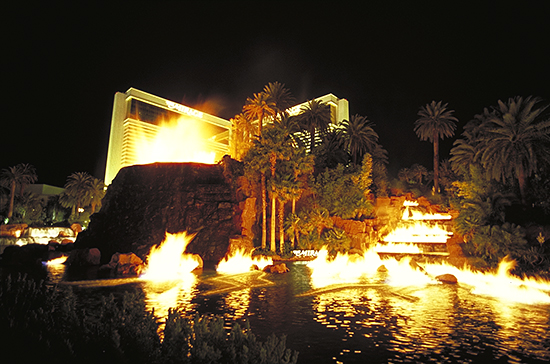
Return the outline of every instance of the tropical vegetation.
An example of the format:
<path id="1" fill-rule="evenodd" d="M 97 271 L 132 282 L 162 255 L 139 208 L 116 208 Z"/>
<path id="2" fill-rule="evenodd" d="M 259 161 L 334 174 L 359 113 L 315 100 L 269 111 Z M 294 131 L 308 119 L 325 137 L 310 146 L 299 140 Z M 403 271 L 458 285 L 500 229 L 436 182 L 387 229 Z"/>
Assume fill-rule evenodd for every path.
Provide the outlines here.
<path id="1" fill-rule="evenodd" d="M 29 164 L 19 164 L 3 170 L 1 175 L 0 184 L 3 188 L 2 192 L 8 191 L 6 199 L 0 199 L 0 214 L 5 215 L 4 223 L 24 223 L 37 226 L 77 222 L 85 226 L 89 220 L 89 216 L 101 209 L 101 201 L 107 189 L 102 180 L 96 178 L 85 172 L 76 172 L 68 176 L 63 193 L 44 198 L 30 191 L 25 191 L 26 186 L 39 180 L 35 168 Z"/>

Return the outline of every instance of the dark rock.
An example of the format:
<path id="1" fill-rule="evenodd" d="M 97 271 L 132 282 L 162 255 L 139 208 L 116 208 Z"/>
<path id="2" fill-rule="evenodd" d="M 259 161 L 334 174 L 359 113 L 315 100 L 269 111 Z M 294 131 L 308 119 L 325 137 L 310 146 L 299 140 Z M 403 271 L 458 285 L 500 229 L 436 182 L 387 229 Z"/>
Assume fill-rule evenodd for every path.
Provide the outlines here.
<path id="1" fill-rule="evenodd" d="M 454 275 L 450 274 L 443 274 L 436 277 L 435 278 L 439 281 L 443 283 L 451 284 L 455 284 L 457 283 L 457 279 Z"/>
<path id="2" fill-rule="evenodd" d="M 26 244 L 28 245 L 20 246 L 14 245 L 6 246 L 2 255 L 2 265 L 15 267 L 32 266 L 40 265 L 42 261 L 46 261 L 48 258 L 48 246 L 43 244 Z"/>
<path id="3" fill-rule="evenodd" d="M 91 216 L 91 220 L 87 229 L 79 234 L 75 243 L 75 248 L 97 247 L 102 252 L 102 263 L 107 264 L 111 256 L 117 252 L 126 253 L 133 252 L 143 260 L 147 257 L 151 247 L 160 244 L 164 239 L 166 232 L 173 233 L 185 231 L 196 235 L 185 251 L 200 255 L 203 261 L 219 262 L 226 254 L 231 236 L 241 234 L 241 210 L 235 196 L 233 184 L 228 182 L 224 176 L 224 167 L 220 165 L 211 165 L 196 163 L 155 163 L 156 164 L 130 166 L 122 169 L 109 187 L 102 202 L 103 206 L 99 212 Z"/>
<path id="4" fill-rule="evenodd" d="M 70 267 L 85 267 L 96 266 L 100 264 L 101 257 L 101 253 L 99 249 L 95 248 L 86 248 L 82 249 L 76 249 L 72 251 L 69 257 L 66 262 L 66 265 Z"/>

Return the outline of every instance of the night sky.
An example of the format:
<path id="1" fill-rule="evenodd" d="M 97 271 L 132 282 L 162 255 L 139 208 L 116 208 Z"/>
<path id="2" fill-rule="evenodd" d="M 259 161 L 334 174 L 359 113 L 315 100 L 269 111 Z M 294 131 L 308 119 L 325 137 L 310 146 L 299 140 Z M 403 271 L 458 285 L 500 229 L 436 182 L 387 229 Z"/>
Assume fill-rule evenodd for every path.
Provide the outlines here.
<path id="1" fill-rule="evenodd" d="M 246 99 L 269 82 L 283 82 L 300 102 L 330 93 L 349 101 L 350 115 L 359 114 L 374 122 L 382 145 L 389 153 L 389 171 L 395 175 L 399 169 L 419 162 L 432 170 L 432 144 L 419 141 L 412 129 L 419 107 L 434 100 L 447 102 L 460 121 L 455 135 L 462 133 L 462 126 L 483 109 L 514 96 L 539 96 L 550 102 L 550 1 L 525 1 L 519 2 L 479 1 L 474 8 L 455 2 L 384 1 L 379 6 L 343 1 L 305 3 L 287 2 L 133 2 L 106 5 L 60 5 L 54 2 L 38 6 L 27 5 L 14 11 L 4 10 L 2 53 L 2 86 L 10 95 L 2 97 L 0 169 L 27 162 L 37 167 L 39 183 L 63 186 L 69 173 L 84 171 L 103 179 L 114 93 L 133 87 L 228 119 L 240 111 Z M 453 140 L 442 143 L 441 158 L 447 158 Z"/>

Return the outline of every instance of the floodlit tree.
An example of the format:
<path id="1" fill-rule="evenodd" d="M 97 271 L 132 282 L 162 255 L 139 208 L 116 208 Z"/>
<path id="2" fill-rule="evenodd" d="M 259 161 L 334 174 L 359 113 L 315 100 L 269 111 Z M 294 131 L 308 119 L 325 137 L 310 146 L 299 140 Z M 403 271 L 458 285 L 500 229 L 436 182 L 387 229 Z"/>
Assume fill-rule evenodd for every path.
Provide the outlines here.
<path id="1" fill-rule="evenodd" d="M 23 195 L 25 185 L 36 182 L 37 178 L 35 167 L 29 164 L 22 163 L 2 170 L 0 181 L 3 186 L 7 187 L 10 191 L 10 198 L 7 218 L 9 219 L 13 216 L 14 204 L 16 189 L 18 186 L 20 189 L 20 194 Z"/>
<path id="2" fill-rule="evenodd" d="M 328 130 L 331 120 L 331 114 L 329 105 L 320 101 L 315 100 L 310 100 L 306 105 L 302 106 L 301 113 L 297 116 L 302 129 L 308 132 L 310 139 L 310 154 L 315 149 L 315 140 L 316 132 L 322 133 Z"/>
<path id="3" fill-rule="evenodd" d="M 71 208 L 72 210 L 71 216 L 77 216 L 82 208 L 88 205 L 91 201 L 90 187 L 92 182 L 92 176 L 85 172 L 73 172 L 67 179 L 65 186 L 64 185 L 65 190 L 60 197 L 60 202 L 63 207 Z"/>
<path id="4" fill-rule="evenodd" d="M 345 145 L 352 158 L 352 162 L 356 165 L 362 161 L 363 156 L 367 153 L 372 153 L 376 148 L 379 136 L 373 129 L 374 125 L 365 117 L 356 114 L 351 117 L 349 121 L 345 120 L 343 121 Z"/>
<path id="5" fill-rule="evenodd" d="M 268 94 L 264 92 L 254 94 L 253 98 L 247 98 L 246 104 L 244 105 L 243 110 L 245 114 L 249 119 L 258 121 L 258 136 L 261 141 L 262 138 L 262 130 L 264 119 L 269 116 L 274 117 L 276 113 L 275 108 L 275 104 Z"/>
<path id="6" fill-rule="evenodd" d="M 414 124 L 414 131 L 421 141 L 429 141 L 433 144 L 434 156 L 433 160 L 434 176 L 434 188 L 435 192 L 439 192 L 439 139 L 443 139 L 445 137 L 452 137 L 456 128 L 456 123 L 458 119 L 452 115 L 455 110 L 447 110 L 447 103 L 442 105 L 442 101 L 437 102 L 433 101 L 431 103 L 421 107 L 418 113 L 419 119 L 416 120 Z"/>

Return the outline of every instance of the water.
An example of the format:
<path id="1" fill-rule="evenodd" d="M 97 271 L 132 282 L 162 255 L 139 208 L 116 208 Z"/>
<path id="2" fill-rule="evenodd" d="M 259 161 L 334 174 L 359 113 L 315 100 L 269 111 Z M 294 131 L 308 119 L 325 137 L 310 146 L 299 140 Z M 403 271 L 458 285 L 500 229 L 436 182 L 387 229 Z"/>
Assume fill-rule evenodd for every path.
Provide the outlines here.
<path id="1" fill-rule="evenodd" d="M 290 272 L 282 275 L 263 274 L 258 272 L 229 276 L 218 275 L 213 271 L 205 271 L 199 275 L 192 275 L 184 282 L 170 282 L 157 285 L 136 279 L 72 282 L 76 294 L 92 307 L 97 304 L 100 296 L 135 289 L 144 290 L 147 307 L 154 308 L 160 320 L 170 307 L 177 307 L 186 312 L 224 316 L 228 328 L 236 322 L 249 321 L 253 333 L 263 340 L 271 333 L 287 335 L 287 348 L 300 351 L 298 363 L 404 363 L 433 362 L 472 363 L 501 362 L 517 363 L 550 361 L 550 305 L 532 305 L 512 303 L 470 293 L 468 286 L 433 284 L 397 288 L 382 284 L 382 280 L 315 290 L 311 288 L 310 269 L 305 264 L 289 263 Z M 50 268 L 58 280 L 61 271 Z"/>

